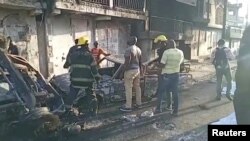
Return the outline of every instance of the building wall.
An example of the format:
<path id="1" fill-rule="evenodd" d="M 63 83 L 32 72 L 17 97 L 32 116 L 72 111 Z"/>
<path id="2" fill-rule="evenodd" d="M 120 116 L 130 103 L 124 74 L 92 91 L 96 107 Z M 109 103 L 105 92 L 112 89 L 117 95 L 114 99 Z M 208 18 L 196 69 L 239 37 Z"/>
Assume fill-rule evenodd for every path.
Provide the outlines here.
<path id="1" fill-rule="evenodd" d="M 30 16 L 28 11 L 22 10 L 12 10 L 0 8 L 0 19 L 3 20 L 3 18 L 4 18 L 2 31 L 5 36 L 10 36 L 14 42 L 15 42 L 18 47 L 21 56 L 27 59 L 35 68 L 39 69 L 39 58 L 38 49 L 37 36 L 36 25 L 36 21 L 34 16 Z"/>
<path id="2" fill-rule="evenodd" d="M 210 27 L 221 28 L 222 28 L 223 22 L 223 10 L 224 8 L 223 3 L 224 5 L 223 0 L 210 0 L 210 7 L 209 5 L 210 9 L 208 10 L 209 12 L 209 21 L 210 19 L 209 25 Z"/>
<path id="3" fill-rule="evenodd" d="M 82 4 L 78 4 L 74 1 L 70 0 L 57 0 L 55 4 L 55 8 L 63 10 L 72 11 L 80 13 L 95 14 L 108 16 L 126 18 L 132 19 L 145 20 L 146 18 L 145 11 L 140 11 L 123 8 L 115 7 L 116 8 L 112 7 L 115 5 L 108 5 L 110 6 L 105 5 L 105 6 L 94 3 L 84 2 L 80 3 Z M 130 6 L 137 3 L 130 3 L 129 6 Z M 120 3 L 122 4 L 124 1 Z"/>
<path id="4" fill-rule="evenodd" d="M 112 55 L 116 55 L 119 59 L 123 58 L 123 56 L 125 49 L 127 45 L 126 42 L 130 32 L 128 28 L 127 24 L 122 23 L 118 21 L 112 20 L 114 21 L 105 21 L 97 22 L 96 31 L 96 39 L 99 43 L 99 46 L 103 48 L 106 52 L 111 53 Z M 112 63 L 108 63 L 105 61 L 100 65 L 103 67 L 108 66 L 112 66 Z"/>
<path id="5" fill-rule="evenodd" d="M 210 3 L 208 3 L 208 0 L 203 1 L 205 2 L 204 16 L 205 18 L 207 14 L 209 17 L 209 21 L 208 25 L 199 26 L 201 25 L 195 26 L 193 28 L 193 33 L 192 31 L 193 37 L 193 38 L 191 42 L 191 48 L 192 46 L 191 53 L 192 59 L 197 59 L 206 57 L 211 55 L 212 50 L 216 47 L 217 43 L 218 40 L 222 37 L 223 17 L 223 11 L 224 7 L 223 4 L 223 0 L 210 0 Z M 206 8 L 210 7 L 209 8 L 209 9 Z"/>
<path id="6" fill-rule="evenodd" d="M 64 63 L 69 50 L 74 44 L 74 39 L 78 38 L 82 36 L 88 36 L 91 41 L 92 39 L 92 35 L 91 28 L 92 30 L 91 18 L 79 16 L 67 15 L 58 15 L 50 18 L 49 17 L 48 23 L 49 43 L 49 47 L 48 51 L 49 57 L 49 71 L 50 75 L 57 74 L 55 75 L 60 74 L 68 72 L 68 70 L 63 68 Z"/>
<path id="7" fill-rule="evenodd" d="M 221 30 L 217 29 L 207 28 L 198 29 L 200 28 L 194 28 L 193 31 L 193 38 L 191 46 L 192 47 L 191 51 L 191 55 L 192 59 L 196 59 L 206 57 L 211 55 L 212 50 L 216 47 L 217 43 L 217 41 L 221 38 L 222 32 L 221 34 Z"/>
<path id="8" fill-rule="evenodd" d="M 99 46 L 105 50 L 105 51 L 117 56 L 118 57 L 123 57 L 122 55 L 124 52 L 126 45 L 127 36 L 129 35 L 126 24 L 122 24 L 121 22 L 115 20 L 109 21 L 95 21 L 95 19 L 91 17 L 76 15 L 59 15 L 51 17 L 48 21 L 49 41 L 49 47 L 48 51 L 49 57 L 49 71 L 50 75 L 56 75 L 68 72 L 68 70 L 63 68 L 65 62 L 66 56 L 69 50 L 74 44 L 74 39 L 78 38 L 85 35 L 89 37 L 90 41 L 89 48 L 93 48 L 93 43 L 95 40 L 99 42 Z M 105 67 L 110 66 L 113 64 L 108 64 L 104 61 L 101 66 Z"/>

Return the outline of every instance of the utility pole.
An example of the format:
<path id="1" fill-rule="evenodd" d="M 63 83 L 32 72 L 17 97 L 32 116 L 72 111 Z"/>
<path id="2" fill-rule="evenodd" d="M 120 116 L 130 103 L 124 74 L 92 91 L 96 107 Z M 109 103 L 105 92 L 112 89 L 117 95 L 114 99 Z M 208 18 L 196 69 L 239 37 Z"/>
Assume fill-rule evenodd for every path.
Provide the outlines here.
<path id="1" fill-rule="evenodd" d="M 223 27 L 222 38 L 225 39 L 226 37 L 226 30 L 227 16 L 227 12 L 228 14 L 227 10 L 228 4 L 228 0 L 224 0 L 224 6 L 223 19 Z"/>

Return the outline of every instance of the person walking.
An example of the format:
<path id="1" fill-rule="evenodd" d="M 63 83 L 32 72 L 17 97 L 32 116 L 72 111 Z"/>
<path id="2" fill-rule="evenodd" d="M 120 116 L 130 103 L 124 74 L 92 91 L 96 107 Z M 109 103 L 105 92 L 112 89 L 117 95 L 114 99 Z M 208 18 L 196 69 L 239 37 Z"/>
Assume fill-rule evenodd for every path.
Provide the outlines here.
<path id="1" fill-rule="evenodd" d="M 231 69 L 230 65 L 229 60 L 233 60 L 234 58 L 234 57 L 230 49 L 231 48 L 225 47 L 225 40 L 221 39 L 218 42 L 218 47 L 213 51 L 211 56 L 212 62 L 214 66 L 216 71 L 217 87 L 217 95 L 216 99 L 219 100 L 221 100 L 222 87 L 222 83 L 223 75 L 226 79 L 227 83 L 226 97 L 230 100 L 232 100 L 231 94 L 232 84 L 232 76 Z"/>
<path id="2" fill-rule="evenodd" d="M 70 66 L 70 79 L 71 83 L 70 88 L 70 92 L 68 98 L 68 105 L 71 107 L 74 103 L 78 95 L 81 90 L 84 90 L 86 95 L 86 101 L 87 105 L 89 105 L 88 109 L 90 113 L 95 115 L 97 112 L 97 101 L 96 96 L 93 92 L 92 90 L 93 88 L 93 84 L 95 81 L 98 82 L 100 78 L 96 64 L 96 63 L 92 55 L 89 51 L 88 46 L 88 38 L 86 37 L 82 37 L 78 39 L 77 45 L 72 47 L 69 51 L 66 61 L 64 65 L 64 68 L 69 68 Z"/>

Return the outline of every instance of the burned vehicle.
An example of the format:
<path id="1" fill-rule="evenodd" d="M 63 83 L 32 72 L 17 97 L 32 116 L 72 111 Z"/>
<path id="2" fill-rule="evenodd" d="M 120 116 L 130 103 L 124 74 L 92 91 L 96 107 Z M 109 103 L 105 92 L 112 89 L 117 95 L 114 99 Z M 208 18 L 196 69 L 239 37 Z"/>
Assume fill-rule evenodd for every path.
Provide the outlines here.
<path id="1" fill-rule="evenodd" d="M 95 91 L 99 103 L 109 103 L 116 100 L 117 101 L 121 101 L 122 99 L 121 95 L 122 96 L 124 91 L 123 82 L 120 78 L 120 73 L 122 63 L 123 64 L 122 60 L 118 61 L 112 57 L 105 57 L 105 60 L 110 61 L 108 62 L 113 63 L 113 67 L 107 67 L 99 69 L 99 72 L 102 76 L 102 80 L 97 84 L 95 84 L 94 89 L 94 93 Z M 51 78 L 50 82 L 53 87 L 65 97 L 67 97 L 68 94 L 70 89 L 70 78 L 69 73 L 65 73 L 67 74 L 56 75 Z"/>
<path id="2" fill-rule="evenodd" d="M 125 100 L 125 90 L 123 78 L 122 67 L 124 61 L 123 58 L 119 58 L 119 56 L 117 56 L 111 55 L 113 56 L 108 56 L 103 58 L 99 63 L 103 61 L 107 61 L 107 63 L 111 64 L 110 66 L 101 68 L 99 69 L 99 73 L 102 77 L 102 78 L 98 84 L 96 85 L 95 92 L 97 96 L 102 97 L 103 105 L 105 106 L 106 104 L 115 103 L 119 103 Z M 67 72 L 66 74 L 56 75 L 58 76 L 53 76 L 50 82 L 55 89 L 61 93 L 64 93 L 66 96 L 68 92 L 69 93 L 70 80 L 69 75 Z M 151 81 L 144 82 L 143 75 L 141 77 L 141 86 L 143 91 L 147 92 L 150 90 L 148 89 L 144 89 L 144 84 L 150 83 L 154 83 L 155 82 Z M 148 97 L 150 95 L 145 93 L 142 97 L 143 100 L 149 100 Z"/>
<path id="3" fill-rule="evenodd" d="M 26 60 L 18 56 L 10 55 L 5 52 L 5 47 L 6 39 L 2 37 L 0 39 L 0 48 L 1 46 L 0 55 L 0 113 L 0 137 L 4 140 L 24 140 L 35 139 L 40 137 L 44 135 L 48 137 L 50 133 L 53 135 L 60 125 L 60 120 L 58 115 L 56 114 L 62 110 L 63 101 L 60 96 L 43 77 L 42 75 L 31 66 L 29 64 Z"/>
<path id="4" fill-rule="evenodd" d="M 116 102 L 120 102 L 125 100 L 125 90 L 122 72 L 122 65 L 124 61 L 124 59 L 119 56 L 111 55 L 113 56 L 109 56 L 105 57 L 99 61 L 100 64 L 103 60 L 108 62 L 106 63 L 113 64 L 107 67 L 104 67 L 99 69 L 99 73 L 102 75 L 102 79 L 96 87 L 95 90 L 96 94 L 102 97 L 102 101 L 107 104 Z M 141 76 L 142 99 L 144 101 L 150 101 L 156 94 L 157 85 L 158 79 L 158 75 L 159 68 L 157 68 L 155 64 L 157 59 L 158 58 L 156 58 L 144 63 L 143 64 L 143 73 Z M 66 74 L 56 75 L 58 76 L 53 76 L 50 82 L 55 89 L 66 96 L 69 92 L 70 81 L 69 75 L 67 72 Z M 184 82 L 184 78 L 188 79 L 192 79 L 191 75 L 187 73 L 181 73 L 181 77 L 183 78 L 181 84 L 186 82 Z M 186 61 L 182 72 L 185 71 L 189 72 L 190 68 L 190 64 Z"/>

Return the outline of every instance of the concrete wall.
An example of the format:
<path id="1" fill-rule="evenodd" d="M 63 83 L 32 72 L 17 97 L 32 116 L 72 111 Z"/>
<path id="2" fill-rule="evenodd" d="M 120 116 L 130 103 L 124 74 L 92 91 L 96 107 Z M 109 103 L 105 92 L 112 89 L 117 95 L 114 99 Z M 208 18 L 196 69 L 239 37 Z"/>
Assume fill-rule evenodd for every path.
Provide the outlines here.
<path id="1" fill-rule="evenodd" d="M 8 16 L 3 22 L 3 31 L 2 31 L 5 36 L 10 36 L 17 45 L 21 56 L 22 56 L 28 60 L 32 65 L 38 69 L 39 67 L 39 61 L 38 48 L 37 37 L 36 24 L 35 17 L 31 16 L 30 16 L 28 11 L 20 10 L 10 10 L 1 8 L 0 11 L 0 17 L 1 21 L 4 17 Z"/>
<path id="2" fill-rule="evenodd" d="M 91 28 L 92 30 L 91 18 L 79 16 L 65 15 L 58 15 L 51 17 L 48 21 L 49 41 L 49 47 L 48 51 L 49 57 L 49 71 L 50 75 L 56 74 L 56 75 L 68 72 L 68 70 L 67 69 L 63 69 L 63 66 L 65 62 L 66 55 L 67 55 L 69 50 L 74 44 L 74 39 L 86 35 L 91 39 L 92 35 Z"/>
<path id="3" fill-rule="evenodd" d="M 118 21 L 113 20 L 111 21 L 103 21 L 97 22 L 96 31 L 96 39 L 99 43 L 102 48 L 113 55 L 115 55 L 121 59 L 123 58 L 123 56 L 125 49 L 127 46 L 126 42 L 128 37 L 130 34 L 127 24 L 122 23 Z M 113 65 L 112 63 L 108 63 L 105 61 L 100 65 L 103 67 L 107 66 L 111 66 Z"/>
<path id="4" fill-rule="evenodd" d="M 43 67 L 40 67 L 40 72 L 45 76 L 43 77 L 47 78 L 49 74 L 48 73 L 48 58 L 47 47 L 48 49 L 47 42 L 46 25 L 44 21 L 43 20 L 45 19 L 40 18 L 42 19 L 37 19 L 37 30 L 38 44 L 39 60 L 39 65 Z"/>
<path id="5" fill-rule="evenodd" d="M 90 46 L 89 44 L 90 49 L 93 48 L 93 43 L 96 39 L 99 43 L 99 46 L 103 48 L 105 51 L 117 56 L 123 58 L 123 54 L 126 46 L 126 41 L 129 34 L 126 24 L 120 22 L 115 20 L 109 21 L 95 21 L 95 19 L 91 17 L 76 15 L 58 15 L 52 17 L 48 20 L 49 38 L 49 47 L 48 51 L 49 57 L 49 71 L 50 75 L 56 75 L 68 72 L 68 70 L 63 68 L 65 61 L 66 56 L 69 50 L 74 44 L 74 39 L 86 35 L 90 38 Z M 113 64 L 108 64 L 105 61 L 102 64 L 103 67 L 110 66 Z"/>
<path id="6" fill-rule="evenodd" d="M 222 22 L 217 22 L 219 21 L 223 21 L 223 0 L 210 0 L 210 9 L 208 10 L 209 12 L 209 22 L 207 27 L 205 26 L 194 26 L 192 34 L 193 34 L 193 38 L 191 42 L 191 58 L 193 59 L 197 59 L 206 57 L 211 55 L 212 50 L 216 47 L 217 43 L 217 41 L 221 38 L 222 32 Z M 204 16 L 206 16 L 208 14 L 206 9 L 205 11 L 204 9 Z M 209 1 L 207 0 L 206 0 L 207 2 Z"/>
<path id="7" fill-rule="evenodd" d="M 193 39 L 191 45 L 192 49 L 191 50 L 191 59 L 198 59 L 198 55 L 200 59 L 201 58 L 206 57 L 211 55 L 212 50 L 216 47 L 217 43 L 217 42 L 221 37 L 221 30 L 217 29 L 205 28 L 200 29 L 198 28 L 194 28 L 193 31 Z"/>
<path id="8" fill-rule="evenodd" d="M 221 19 L 219 20 L 223 21 L 223 0 L 210 0 L 210 7 L 211 7 L 209 15 L 210 22 L 209 23 L 209 27 L 220 28 L 222 28 L 222 23 L 218 24 L 218 21 L 215 20 Z"/>
<path id="9" fill-rule="evenodd" d="M 34 9 L 38 7 L 41 7 L 39 2 L 36 0 L 0 0 L 0 6 L 6 8 L 14 8 L 29 9 Z"/>

